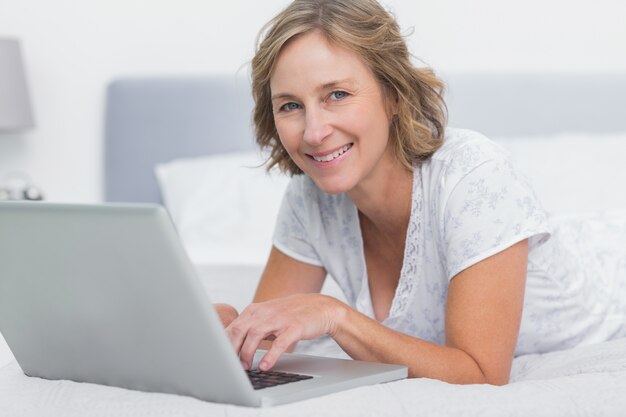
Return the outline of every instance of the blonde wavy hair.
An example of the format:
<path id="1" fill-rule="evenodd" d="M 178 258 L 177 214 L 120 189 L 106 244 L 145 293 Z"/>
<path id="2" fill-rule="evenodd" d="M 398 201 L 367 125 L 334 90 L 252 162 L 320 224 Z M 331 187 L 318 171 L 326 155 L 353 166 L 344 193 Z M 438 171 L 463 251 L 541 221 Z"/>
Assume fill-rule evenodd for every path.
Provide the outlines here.
<path id="1" fill-rule="evenodd" d="M 413 65 L 406 43 L 394 18 L 376 0 L 295 0 L 263 27 L 257 40 L 257 48 L 252 63 L 252 92 L 255 103 L 253 114 L 257 143 L 264 149 L 270 149 L 267 170 L 277 165 L 281 171 L 293 175 L 302 173 L 281 144 L 275 125 L 271 99 L 270 81 L 278 56 L 287 42 L 296 36 L 316 29 L 321 31 L 329 41 L 357 54 L 370 69 L 380 84 L 388 99 L 392 97 L 397 103 L 390 127 L 390 138 L 399 161 L 410 170 L 429 157 L 442 145 L 447 116 L 447 111 L 443 96 L 444 85 L 429 68 L 419 68 Z"/>

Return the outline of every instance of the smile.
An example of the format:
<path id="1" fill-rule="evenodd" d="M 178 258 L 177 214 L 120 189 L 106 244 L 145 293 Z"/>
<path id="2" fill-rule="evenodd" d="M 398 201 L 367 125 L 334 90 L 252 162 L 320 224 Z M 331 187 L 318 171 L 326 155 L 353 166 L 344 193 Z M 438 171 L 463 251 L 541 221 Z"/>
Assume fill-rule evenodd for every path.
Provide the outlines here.
<path id="1" fill-rule="evenodd" d="M 348 144 L 332 152 L 325 155 L 315 155 L 317 156 L 310 155 L 315 161 L 322 162 L 329 162 L 340 156 L 352 147 L 352 144 Z"/>

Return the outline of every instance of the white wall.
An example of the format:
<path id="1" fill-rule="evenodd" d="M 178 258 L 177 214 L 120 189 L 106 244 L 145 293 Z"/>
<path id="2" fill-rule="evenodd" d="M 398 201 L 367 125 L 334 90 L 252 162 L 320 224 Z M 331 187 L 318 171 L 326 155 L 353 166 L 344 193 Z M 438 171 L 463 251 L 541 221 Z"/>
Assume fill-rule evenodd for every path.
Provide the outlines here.
<path id="1" fill-rule="evenodd" d="M 34 103 L 37 127 L 26 134 L 0 135 L 0 176 L 10 170 L 24 170 L 45 192 L 49 199 L 69 201 L 97 201 L 101 199 L 101 153 L 103 102 L 106 83 L 114 77 L 127 75 L 192 74 L 245 71 L 247 61 L 251 58 L 256 32 L 266 20 L 286 4 L 287 0 L 232 0 L 219 2 L 204 0 L 18 0 L 0 0 L 0 36 L 16 36 L 21 39 Z M 409 41 L 413 52 L 427 63 L 444 72 L 472 70 L 487 71 L 511 70 L 532 71 L 626 71 L 626 3 L 619 0 L 528 0 L 524 1 L 470 0 L 382 0 L 396 14 L 403 28 L 415 27 Z"/>

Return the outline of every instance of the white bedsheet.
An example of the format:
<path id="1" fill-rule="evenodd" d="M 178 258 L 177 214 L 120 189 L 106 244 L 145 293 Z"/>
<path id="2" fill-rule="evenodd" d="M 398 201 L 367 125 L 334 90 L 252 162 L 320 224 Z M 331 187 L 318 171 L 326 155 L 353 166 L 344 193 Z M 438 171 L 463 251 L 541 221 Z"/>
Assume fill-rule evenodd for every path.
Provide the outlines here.
<path id="1" fill-rule="evenodd" d="M 482 385 L 454 385 L 428 379 L 406 380 L 360 388 L 273 408 L 258 409 L 208 403 L 191 398 L 173 395 L 137 392 L 118 388 L 66 381 L 50 381 L 24 376 L 15 361 L 0 369 L 0 416 L 44 416 L 49 417 L 94 416 L 204 416 L 392 416 L 396 417 L 413 415 L 454 416 L 622 416 L 626 415 L 626 338 L 595 345 L 579 347 L 572 350 L 520 357 L 514 361 L 511 384 L 501 387 Z"/>

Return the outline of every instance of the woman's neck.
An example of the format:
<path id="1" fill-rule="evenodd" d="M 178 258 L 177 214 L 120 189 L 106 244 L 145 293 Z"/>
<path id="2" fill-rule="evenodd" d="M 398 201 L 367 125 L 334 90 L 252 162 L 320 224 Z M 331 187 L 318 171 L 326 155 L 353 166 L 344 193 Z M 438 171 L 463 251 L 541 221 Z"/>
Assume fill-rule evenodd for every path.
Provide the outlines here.
<path id="1" fill-rule="evenodd" d="M 394 158 L 394 162 L 380 167 L 375 174 L 365 180 L 356 188 L 348 192 L 348 196 L 359 210 L 361 222 L 366 222 L 377 231 L 386 235 L 395 235 L 400 232 L 406 231 L 410 216 L 412 196 L 413 172 L 405 167 Z"/>

